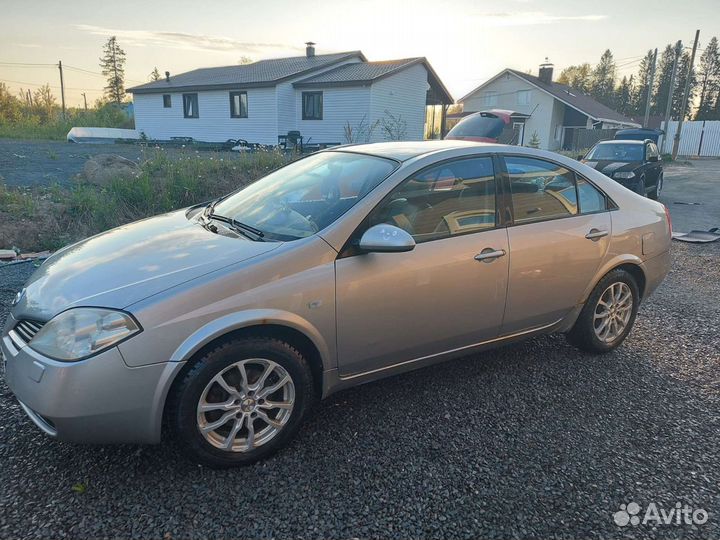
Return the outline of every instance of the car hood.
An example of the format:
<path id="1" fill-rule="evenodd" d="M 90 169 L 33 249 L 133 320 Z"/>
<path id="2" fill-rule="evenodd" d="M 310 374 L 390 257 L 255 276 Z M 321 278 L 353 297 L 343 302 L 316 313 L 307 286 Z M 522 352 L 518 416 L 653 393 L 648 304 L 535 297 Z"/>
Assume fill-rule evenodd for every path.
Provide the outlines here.
<path id="1" fill-rule="evenodd" d="M 257 242 L 241 237 L 229 237 L 209 231 L 196 221 L 187 218 L 185 211 L 178 211 L 132 223 L 100 234 L 64 248 L 52 256 L 31 276 L 14 311 L 15 316 L 46 320 L 69 307 L 92 306 L 123 308 L 147 297 L 223 267 L 260 255 L 278 247 L 280 242 Z"/>
<path id="2" fill-rule="evenodd" d="M 642 163 L 637 161 L 633 162 L 625 162 L 609 160 L 589 160 L 584 163 L 611 178 L 615 172 L 626 172 L 633 171 L 642 165 Z"/>

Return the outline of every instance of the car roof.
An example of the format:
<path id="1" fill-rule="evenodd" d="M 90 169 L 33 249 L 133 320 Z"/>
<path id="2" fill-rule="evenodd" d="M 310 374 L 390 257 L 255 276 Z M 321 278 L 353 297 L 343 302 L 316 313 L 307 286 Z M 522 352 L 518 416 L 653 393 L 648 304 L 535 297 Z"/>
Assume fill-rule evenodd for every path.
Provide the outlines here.
<path id="1" fill-rule="evenodd" d="M 354 145 L 346 145 L 332 148 L 327 151 L 336 151 L 338 150 L 368 154 L 393 159 L 399 161 L 405 161 L 426 154 L 446 150 L 477 147 L 484 144 L 480 143 L 458 140 L 431 140 L 427 141 L 409 141 L 391 142 L 373 143 Z"/>
<path id="2" fill-rule="evenodd" d="M 648 142 L 648 140 L 637 140 L 629 139 L 625 140 L 621 139 L 614 140 L 601 141 L 596 144 L 601 145 L 618 143 L 621 144 L 636 144 L 640 145 L 644 144 Z"/>

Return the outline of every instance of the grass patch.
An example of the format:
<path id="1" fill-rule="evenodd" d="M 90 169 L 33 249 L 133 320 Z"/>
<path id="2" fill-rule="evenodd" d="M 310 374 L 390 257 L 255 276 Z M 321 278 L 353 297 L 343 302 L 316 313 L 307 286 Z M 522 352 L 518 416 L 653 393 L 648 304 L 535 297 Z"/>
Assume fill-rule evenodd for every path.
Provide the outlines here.
<path id="1" fill-rule="evenodd" d="M 197 153 L 169 157 L 162 149 L 147 154 L 147 159 L 141 163 L 136 178 L 111 178 L 98 186 L 81 177 L 69 188 L 57 185 L 41 188 L 12 188 L 0 184 L 0 248 L 16 247 L 24 252 L 58 248 L 81 239 L 136 220 L 189 206 L 218 197 L 250 183 L 289 161 L 289 157 L 279 152 L 272 151 L 238 155 Z"/>

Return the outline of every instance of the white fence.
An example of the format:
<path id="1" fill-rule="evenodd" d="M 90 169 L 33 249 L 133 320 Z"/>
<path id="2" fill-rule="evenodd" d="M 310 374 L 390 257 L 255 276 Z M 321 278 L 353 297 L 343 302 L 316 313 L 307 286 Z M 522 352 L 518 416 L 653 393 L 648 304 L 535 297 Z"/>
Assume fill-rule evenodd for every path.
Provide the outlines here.
<path id="1" fill-rule="evenodd" d="M 683 123 L 679 147 L 678 155 L 683 156 L 720 157 L 720 121 L 687 121 Z M 662 129 L 665 129 L 666 135 L 660 139 L 660 145 L 661 153 L 671 153 L 675 134 L 677 130 L 678 121 L 671 121 L 666 129 L 663 121 Z"/>

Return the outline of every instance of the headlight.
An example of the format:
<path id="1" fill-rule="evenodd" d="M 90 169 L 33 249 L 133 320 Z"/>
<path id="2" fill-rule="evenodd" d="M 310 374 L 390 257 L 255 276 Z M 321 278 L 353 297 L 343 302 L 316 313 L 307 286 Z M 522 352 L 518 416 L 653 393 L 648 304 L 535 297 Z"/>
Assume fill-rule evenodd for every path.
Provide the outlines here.
<path id="1" fill-rule="evenodd" d="M 635 173 L 633 172 L 617 172 L 613 174 L 614 179 L 615 178 L 626 179 L 630 179 L 635 177 Z"/>
<path id="2" fill-rule="evenodd" d="M 100 352 L 141 331 L 139 324 L 128 313 L 102 308 L 73 308 L 59 314 L 48 322 L 42 328 L 32 339 L 29 344 L 32 349 L 51 358 L 64 361 L 78 361 Z"/>

